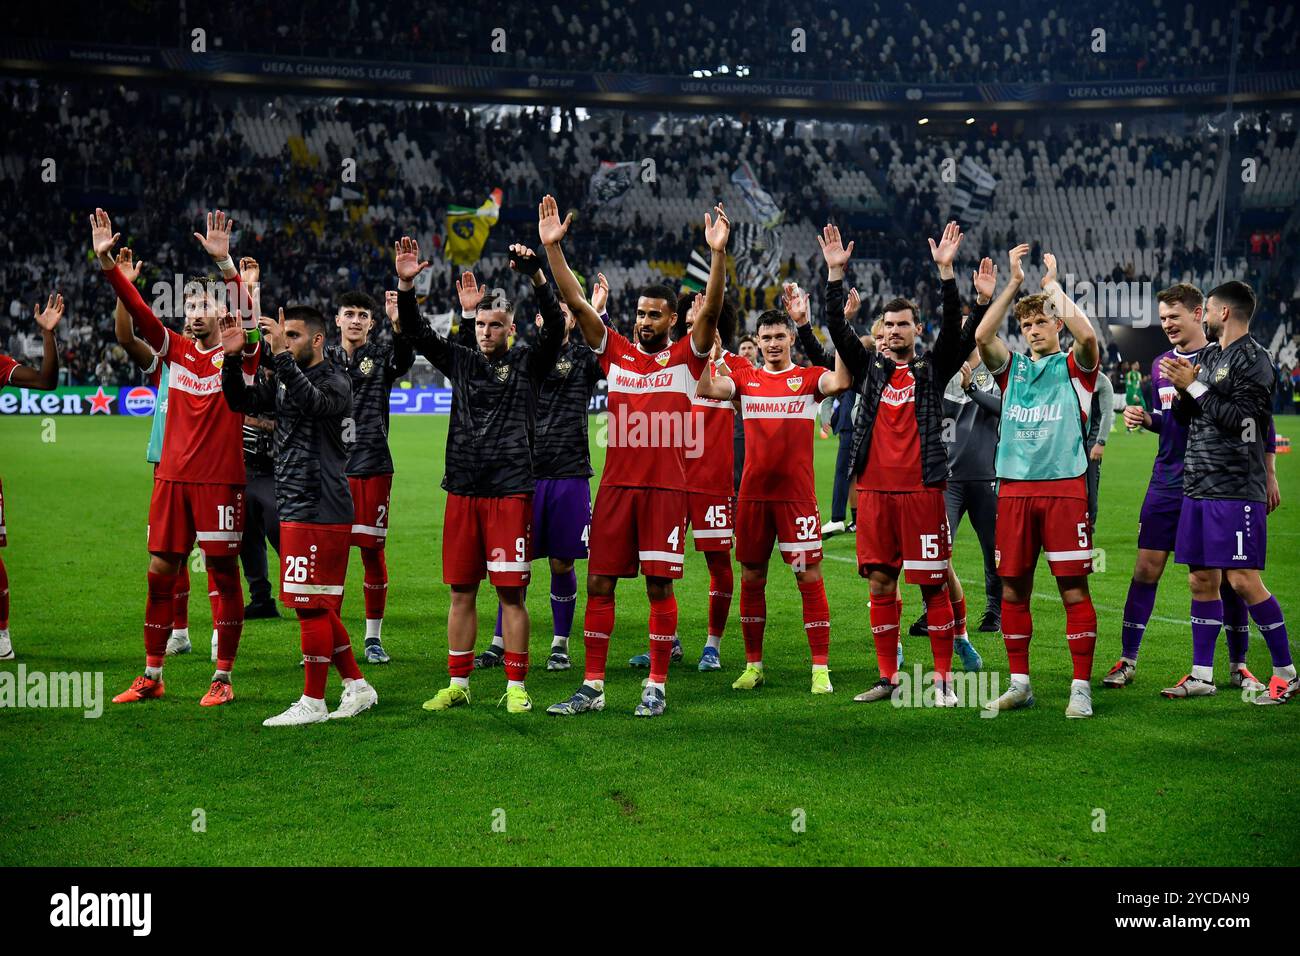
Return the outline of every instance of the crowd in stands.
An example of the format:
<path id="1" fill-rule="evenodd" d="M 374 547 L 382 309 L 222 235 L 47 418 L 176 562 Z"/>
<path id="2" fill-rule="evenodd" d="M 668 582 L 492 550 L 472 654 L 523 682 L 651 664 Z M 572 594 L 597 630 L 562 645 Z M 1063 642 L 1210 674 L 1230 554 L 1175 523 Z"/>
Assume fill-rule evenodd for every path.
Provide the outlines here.
<path id="1" fill-rule="evenodd" d="M 11 82 L 0 89 L 0 116 L 11 142 L 0 161 L 0 349 L 31 359 L 40 354 L 31 319 L 32 302 L 58 288 L 70 305 L 63 332 L 67 384 L 126 384 L 135 375 L 112 337 L 112 297 L 89 254 L 87 215 L 97 205 L 110 210 L 126 244 L 146 265 L 142 286 L 148 298 L 208 264 L 192 236 L 207 209 L 225 209 L 236 218 L 235 252 L 261 261 L 266 303 L 304 302 L 331 312 L 337 293 L 358 287 L 377 297 L 392 284 L 391 243 L 400 234 L 415 234 L 433 265 L 426 312 L 458 314 L 454 285 L 458 269 L 442 257 L 445 212 L 449 204 L 476 206 L 500 186 L 505 202 L 475 270 L 481 282 L 521 294 L 521 319 L 529 318 L 527 290 L 507 268 L 509 242 L 535 243 L 536 200 L 549 191 L 578 216 L 566 248 L 571 262 L 589 280 L 602 271 L 611 282 L 610 315 L 628 331 L 638 289 L 653 280 L 681 281 L 692 251 L 705 248 L 699 233 L 705 211 L 721 199 L 737 227 L 756 218 L 731 176 L 743 162 L 781 208 L 779 265 L 773 281 L 752 287 L 733 281 L 731 291 L 746 324 L 777 301 L 780 280 L 798 281 L 820 309 L 824 271 L 815 238 L 819 226 L 834 217 L 858 243 L 849 278 L 863 296 L 862 325 L 890 298 L 903 293 L 919 304 L 929 340 L 939 316 L 938 285 L 923 237 L 937 234 L 954 205 L 953 186 L 940 172 L 945 143 L 896 126 L 678 117 L 373 101 L 240 97 L 232 93 L 179 94 L 100 85 Z M 1054 251 L 1076 278 L 1150 281 L 1155 289 L 1176 280 L 1209 282 L 1212 170 L 1218 145 L 1195 145 L 1173 132 L 1124 133 L 1102 126 L 1041 131 L 1030 137 L 972 139 L 956 146 L 956 159 L 973 158 L 998 177 L 998 186 L 980 221 L 970 225 L 961 269 L 988 253 L 1004 265 L 1005 250 L 1020 240 L 1033 241 L 1030 282 L 1036 282 L 1042 251 Z M 1228 237 L 1229 269 L 1262 290 L 1260 335 L 1289 337 L 1299 298 L 1295 233 L 1283 234 L 1274 256 L 1252 255 L 1246 234 Z M 1254 147 L 1281 174 L 1272 181 L 1282 203 L 1295 206 L 1300 158 L 1291 129 L 1272 129 Z M 601 161 L 652 161 L 653 177 L 636 181 L 617 202 L 592 200 L 588 183 Z"/>
<path id="2" fill-rule="evenodd" d="M 204 30 L 210 49 L 349 59 L 398 60 L 555 70 L 690 75 L 702 73 L 738 79 L 825 79 L 899 83 L 1022 82 L 1179 78 L 1227 75 L 1231 42 L 1230 5 L 1163 0 L 1141 3 L 1107 0 L 1078 4 L 1024 0 L 933 0 L 926 2 L 787 0 L 567 0 L 563 3 L 411 4 L 389 0 L 302 0 L 293 4 L 230 4 L 209 0 L 140 0 L 115 7 L 107 19 L 102 3 L 74 0 L 63 4 L 56 23 L 41 6 L 20 5 L 8 13 L 10 35 L 191 48 L 194 29 Z M 1240 73 L 1290 68 L 1298 51 L 1295 4 L 1242 0 Z"/>

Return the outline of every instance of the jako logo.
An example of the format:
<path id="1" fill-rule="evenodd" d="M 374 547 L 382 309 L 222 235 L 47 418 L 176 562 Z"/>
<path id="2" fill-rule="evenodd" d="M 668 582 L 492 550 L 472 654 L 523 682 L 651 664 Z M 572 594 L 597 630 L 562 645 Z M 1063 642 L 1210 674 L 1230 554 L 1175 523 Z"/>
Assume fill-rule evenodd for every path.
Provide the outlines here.
<path id="1" fill-rule="evenodd" d="M 146 386 L 136 386 L 125 393 L 120 402 L 120 407 L 126 414 L 140 416 L 153 414 L 156 398 L 153 389 Z"/>
<path id="2" fill-rule="evenodd" d="M 83 895 L 75 884 L 69 893 L 58 893 L 51 897 L 50 925 L 56 927 L 132 927 L 134 937 L 148 936 L 151 931 L 151 893 L 90 893 Z"/>

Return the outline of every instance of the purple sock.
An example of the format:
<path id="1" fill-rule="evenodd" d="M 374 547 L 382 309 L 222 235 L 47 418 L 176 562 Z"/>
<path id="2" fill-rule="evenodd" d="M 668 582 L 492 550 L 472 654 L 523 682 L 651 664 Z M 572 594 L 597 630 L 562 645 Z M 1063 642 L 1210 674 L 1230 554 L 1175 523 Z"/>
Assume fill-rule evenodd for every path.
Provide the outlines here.
<path id="1" fill-rule="evenodd" d="M 1220 593 L 1223 606 L 1223 619 L 1228 649 L 1228 658 L 1230 663 L 1242 664 L 1246 662 L 1249 643 L 1249 623 L 1247 607 L 1244 601 L 1225 580 L 1221 586 Z"/>
<path id="2" fill-rule="evenodd" d="M 1283 613 L 1275 596 L 1271 596 L 1266 600 L 1248 608 L 1250 616 L 1258 627 L 1271 655 L 1274 667 L 1286 667 L 1292 665 L 1292 660 Z"/>
<path id="3" fill-rule="evenodd" d="M 502 626 L 502 608 L 499 602 L 498 607 L 494 635 L 492 643 L 499 647 L 503 647 Z"/>
<path id="4" fill-rule="evenodd" d="M 1220 630 L 1222 626 L 1223 604 L 1221 600 L 1207 601 L 1200 601 L 1192 599 L 1190 616 L 1193 644 L 1193 666 L 1212 667 L 1214 662 L 1215 650 Z"/>
<path id="5" fill-rule="evenodd" d="M 1130 582 L 1127 597 L 1123 612 L 1122 631 L 1122 657 L 1136 661 L 1143 635 L 1153 611 L 1157 587 L 1157 582 L 1141 582 L 1135 579 Z"/>
<path id="6" fill-rule="evenodd" d="M 577 588 L 576 570 L 570 569 L 567 573 L 559 575 L 552 573 L 550 594 L 554 631 L 554 636 L 568 638 L 571 632 L 575 612 Z"/>

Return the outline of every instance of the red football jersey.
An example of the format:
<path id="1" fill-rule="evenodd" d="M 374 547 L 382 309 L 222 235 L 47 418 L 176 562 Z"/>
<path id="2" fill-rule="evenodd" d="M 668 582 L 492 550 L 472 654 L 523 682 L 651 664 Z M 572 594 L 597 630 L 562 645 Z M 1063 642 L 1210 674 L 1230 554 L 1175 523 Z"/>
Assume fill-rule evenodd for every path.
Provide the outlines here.
<path id="1" fill-rule="evenodd" d="M 920 440 L 915 407 L 915 380 L 908 363 L 895 363 L 896 367 L 889 383 L 882 392 L 872 433 L 867 463 L 858 479 L 858 489 L 891 492 L 910 492 L 923 490 Z"/>
<path id="2" fill-rule="evenodd" d="M 137 331 L 169 367 L 169 392 L 161 461 L 156 472 L 157 479 L 195 483 L 245 484 L 246 477 L 243 456 L 243 415 L 230 409 L 222 393 L 222 366 L 226 357 L 220 344 L 204 350 L 198 343 L 164 327 L 130 282 L 115 268 L 107 273 L 114 290 L 131 313 Z M 251 384 L 259 353 L 250 345 L 242 357 L 246 384 Z"/>
<path id="3" fill-rule="evenodd" d="M 734 463 L 734 407 L 731 401 L 705 398 L 697 395 L 691 400 L 696 423 L 702 422 L 704 440 L 701 454 L 696 454 L 688 447 L 685 465 L 688 491 L 731 497 L 734 489 L 733 467 Z"/>
<path id="4" fill-rule="evenodd" d="M 8 385 L 14 369 L 20 364 L 10 356 L 0 353 L 0 388 Z"/>
<path id="5" fill-rule="evenodd" d="M 779 373 L 753 367 L 743 360 L 729 364 L 744 419 L 746 453 L 739 498 L 754 500 L 797 501 L 816 500 L 813 464 L 813 455 L 818 407 L 824 396 L 819 388 L 820 378 L 829 371 L 825 368 L 793 366 Z"/>
<path id="6" fill-rule="evenodd" d="M 697 381 L 706 366 L 707 356 L 696 355 L 689 335 L 655 354 L 646 353 L 613 329 L 607 329 L 604 343 L 595 351 L 608 383 L 607 447 L 601 485 L 687 491 L 685 463 L 688 454 L 703 454 L 704 444 L 703 428 L 691 411 Z"/>

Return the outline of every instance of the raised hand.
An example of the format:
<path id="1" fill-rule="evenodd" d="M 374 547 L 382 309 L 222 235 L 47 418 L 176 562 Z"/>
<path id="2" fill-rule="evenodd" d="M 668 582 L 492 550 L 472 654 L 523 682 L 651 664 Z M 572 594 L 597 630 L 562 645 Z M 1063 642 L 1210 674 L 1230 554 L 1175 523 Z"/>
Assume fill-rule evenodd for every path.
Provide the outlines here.
<path id="1" fill-rule="evenodd" d="M 237 356 L 241 354 L 247 342 L 247 337 L 240 321 L 232 314 L 228 314 L 221 317 L 218 321 L 220 340 L 223 350 L 228 357 Z"/>
<path id="2" fill-rule="evenodd" d="M 64 313 L 65 303 L 60 293 L 56 292 L 50 294 L 44 310 L 41 309 L 39 302 L 34 306 L 34 319 L 44 332 L 52 333 L 58 325 Z"/>
<path id="3" fill-rule="evenodd" d="M 456 287 L 461 307 L 463 312 L 471 312 L 476 310 L 487 292 L 487 286 L 479 287 L 472 272 L 466 271 L 456 280 Z"/>
<path id="4" fill-rule="evenodd" d="M 1131 431 L 1144 427 L 1149 427 L 1151 423 L 1151 419 L 1149 414 L 1145 409 L 1140 406 L 1128 405 L 1123 409 L 1123 417 L 1127 428 Z"/>
<path id="5" fill-rule="evenodd" d="M 229 257 L 230 234 L 234 226 L 234 220 L 227 217 L 224 212 L 217 210 L 206 215 L 206 234 L 192 233 L 215 262 L 221 262 Z"/>
<path id="6" fill-rule="evenodd" d="M 511 257 L 509 263 L 511 269 L 531 278 L 535 276 L 541 268 L 541 260 L 529 247 L 516 243 L 509 246 Z"/>
<path id="7" fill-rule="evenodd" d="M 1050 253 L 1043 253 L 1043 260 L 1046 270 L 1041 280 L 1041 288 L 1045 291 L 1051 285 L 1057 281 L 1057 262 L 1055 256 Z"/>
<path id="8" fill-rule="evenodd" d="M 1028 244 L 1020 244 L 1009 251 L 1009 258 L 1011 269 L 1011 279 L 1017 286 L 1023 282 L 1025 276 L 1023 270 L 1022 261 L 1028 253 L 1030 248 Z"/>
<path id="9" fill-rule="evenodd" d="M 972 273 L 972 279 L 978 297 L 987 300 L 992 300 L 996 288 L 997 268 L 991 258 L 985 256 L 979 264 L 978 270 Z"/>
<path id="10" fill-rule="evenodd" d="M 395 328 L 399 327 L 398 294 L 395 290 L 386 290 L 384 296 L 384 310 L 390 322 Z"/>
<path id="11" fill-rule="evenodd" d="M 245 286 L 251 290 L 256 287 L 260 280 L 260 265 L 254 258 L 245 256 L 240 258 L 238 265 L 239 272 L 241 280 Z"/>
<path id="12" fill-rule="evenodd" d="M 782 300 L 782 306 L 796 326 L 802 326 L 808 323 L 809 319 L 808 310 L 808 294 L 793 282 L 788 282 L 783 285 Z"/>
<path id="13" fill-rule="evenodd" d="M 844 269 L 851 257 L 854 244 L 851 240 L 846 248 L 843 244 L 841 236 L 837 226 L 828 223 L 817 238 L 829 270 Z"/>
<path id="14" fill-rule="evenodd" d="M 134 283 L 142 271 L 144 263 L 143 261 L 133 262 L 133 254 L 131 248 L 123 247 L 118 252 L 115 261 L 119 270 L 128 281 Z"/>
<path id="15" fill-rule="evenodd" d="M 706 241 L 712 251 L 719 252 L 725 251 L 728 242 L 730 231 L 730 224 L 721 202 L 713 207 L 717 219 L 712 220 L 706 211 L 704 219 L 704 230 Z"/>
<path id="16" fill-rule="evenodd" d="M 860 310 L 861 306 L 861 299 L 857 289 L 855 287 L 850 289 L 845 306 L 844 313 L 847 322 L 852 322 Z"/>
<path id="17" fill-rule="evenodd" d="M 687 313 L 685 317 L 687 328 L 691 328 L 703 305 L 703 295 L 700 293 L 696 293 L 691 298 Z"/>
<path id="18" fill-rule="evenodd" d="M 278 321 L 269 317 L 264 317 L 258 322 L 263 335 L 267 340 L 272 355 L 280 354 L 288 349 L 284 326 L 285 320 L 282 306 L 278 311 Z M 224 331 L 223 333 L 223 345 L 224 343 Z"/>
<path id="19" fill-rule="evenodd" d="M 958 250 L 964 236 L 956 222 L 951 220 L 945 227 L 940 241 L 937 245 L 933 239 L 928 239 L 931 255 L 935 262 L 941 269 L 952 267 Z"/>
<path id="20" fill-rule="evenodd" d="M 111 221 L 107 213 L 102 208 L 97 208 L 90 218 L 92 233 L 92 247 L 95 254 L 100 260 L 104 268 L 110 271 L 115 264 L 111 251 L 120 238 L 120 234 L 113 232 Z"/>
<path id="21" fill-rule="evenodd" d="M 969 362 L 963 362 L 961 369 L 961 373 L 960 386 L 962 390 L 969 388 L 971 384 L 973 376 L 973 372 Z"/>
<path id="22" fill-rule="evenodd" d="M 1160 360 L 1160 371 L 1179 391 L 1186 391 L 1198 376 L 1202 368 L 1198 365 L 1192 365 L 1186 358 L 1171 356 Z"/>
<path id="23" fill-rule="evenodd" d="M 425 269 L 429 267 L 430 262 L 420 260 L 418 241 L 410 236 L 403 236 L 394 245 L 395 265 L 397 276 L 401 282 L 411 282 Z"/>
<path id="24" fill-rule="evenodd" d="M 597 273 L 590 300 L 592 307 L 598 314 L 604 313 L 609 294 L 609 284 L 606 276 L 602 273 Z"/>
<path id="25" fill-rule="evenodd" d="M 558 205 L 554 197 L 548 194 L 544 196 L 538 208 L 538 226 L 539 238 L 543 245 L 556 245 L 564 239 L 574 214 L 571 210 L 562 222 L 559 217 Z"/>

